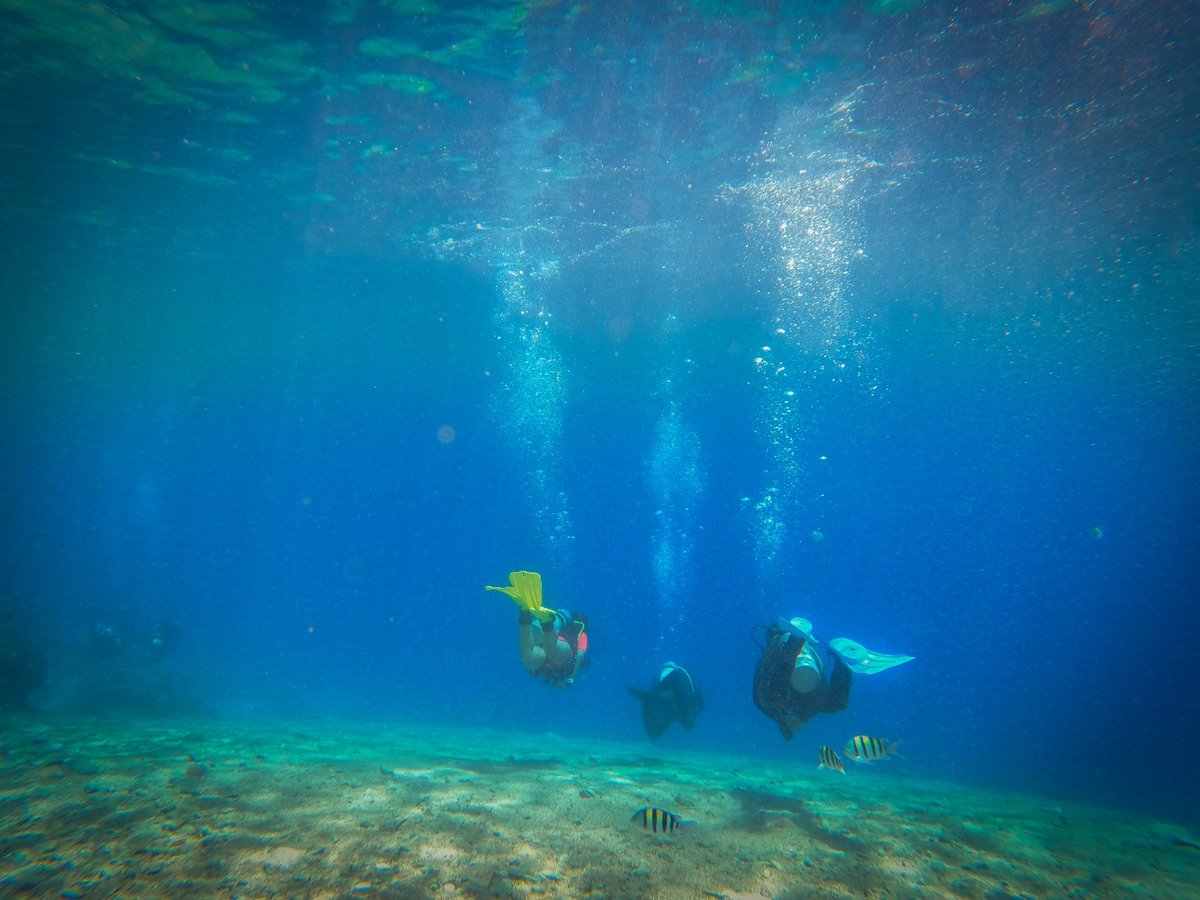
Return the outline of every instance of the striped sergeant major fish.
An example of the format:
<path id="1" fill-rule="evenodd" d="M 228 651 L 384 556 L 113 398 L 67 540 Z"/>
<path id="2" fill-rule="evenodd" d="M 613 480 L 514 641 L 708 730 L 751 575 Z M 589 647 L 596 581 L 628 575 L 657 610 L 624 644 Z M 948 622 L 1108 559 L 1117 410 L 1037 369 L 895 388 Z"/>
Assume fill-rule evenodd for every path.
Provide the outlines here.
<path id="1" fill-rule="evenodd" d="M 630 820 L 644 831 L 659 834 L 668 834 L 677 831 L 681 826 L 691 824 L 691 822 L 683 819 L 679 816 L 664 809 L 653 807 L 643 807 L 635 812 Z"/>
<path id="2" fill-rule="evenodd" d="M 894 742 L 865 735 L 856 735 L 849 740 L 845 746 L 844 751 L 846 756 L 858 762 L 871 762 L 886 758 L 891 755 L 898 755 L 899 742 Z"/>
<path id="3" fill-rule="evenodd" d="M 845 774 L 845 767 L 843 762 L 834 749 L 826 745 L 820 747 L 818 754 L 819 762 L 818 768 L 825 767 L 838 772 Z"/>

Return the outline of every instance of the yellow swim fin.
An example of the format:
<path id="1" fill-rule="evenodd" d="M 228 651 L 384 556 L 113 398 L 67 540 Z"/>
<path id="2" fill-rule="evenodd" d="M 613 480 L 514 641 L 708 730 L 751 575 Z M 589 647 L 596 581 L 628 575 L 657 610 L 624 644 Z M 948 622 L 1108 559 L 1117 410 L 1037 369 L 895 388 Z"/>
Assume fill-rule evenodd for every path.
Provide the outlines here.
<path id="1" fill-rule="evenodd" d="M 554 618 L 555 610 L 542 606 L 542 586 L 540 573 L 525 571 L 510 572 L 510 586 L 485 586 L 485 590 L 502 592 L 513 598 L 519 608 L 525 610 L 542 622 L 548 622 Z"/>

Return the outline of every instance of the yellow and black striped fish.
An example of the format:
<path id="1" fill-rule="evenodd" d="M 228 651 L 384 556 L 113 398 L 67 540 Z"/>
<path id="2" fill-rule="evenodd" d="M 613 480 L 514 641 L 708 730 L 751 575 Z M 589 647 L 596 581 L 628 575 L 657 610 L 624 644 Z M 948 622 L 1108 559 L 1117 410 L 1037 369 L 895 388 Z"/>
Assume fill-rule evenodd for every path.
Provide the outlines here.
<path id="1" fill-rule="evenodd" d="M 683 825 L 688 823 L 677 815 L 661 808 L 653 807 L 643 807 L 635 812 L 630 820 L 645 831 L 660 834 L 673 833 Z"/>
<path id="2" fill-rule="evenodd" d="M 818 755 L 819 759 L 819 767 L 825 767 L 838 772 L 845 774 L 845 767 L 843 762 L 834 749 L 826 745 L 820 747 Z"/>
<path id="3" fill-rule="evenodd" d="M 844 749 L 845 755 L 857 762 L 870 762 L 879 760 L 898 753 L 898 743 L 865 735 L 856 735 L 847 742 Z"/>

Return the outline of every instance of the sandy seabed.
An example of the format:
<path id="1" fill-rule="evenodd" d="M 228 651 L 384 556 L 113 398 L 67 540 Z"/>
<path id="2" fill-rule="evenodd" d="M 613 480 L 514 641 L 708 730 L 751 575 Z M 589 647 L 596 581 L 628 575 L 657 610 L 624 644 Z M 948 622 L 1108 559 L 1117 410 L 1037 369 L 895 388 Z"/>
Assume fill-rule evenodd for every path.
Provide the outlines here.
<path id="1" fill-rule="evenodd" d="M 646 747 L 479 730 L 323 725 L 311 727 L 200 721 L 186 723 L 66 722 L 19 717 L 0 719 L 0 896 L 262 898 L 427 897 L 432 895 L 698 898 L 1117 897 L 1188 898 L 1200 896 L 1200 836 L 1186 828 L 1111 811 L 874 773 L 789 770 L 749 758 L 689 753 L 664 758 Z M 645 805 L 664 807 L 692 822 L 669 836 L 646 834 L 628 821 L 635 810 Z"/>

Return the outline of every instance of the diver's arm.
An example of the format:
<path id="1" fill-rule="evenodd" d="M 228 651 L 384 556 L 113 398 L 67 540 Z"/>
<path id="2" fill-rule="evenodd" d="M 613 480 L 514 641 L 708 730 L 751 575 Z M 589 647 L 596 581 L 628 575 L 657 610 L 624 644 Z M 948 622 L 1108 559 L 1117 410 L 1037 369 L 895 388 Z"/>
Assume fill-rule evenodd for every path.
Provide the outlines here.
<path id="1" fill-rule="evenodd" d="M 519 622 L 519 642 L 521 662 L 526 668 L 535 673 L 540 669 L 545 660 L 545 651 L 535 640 L 532 616 L 529 612 L 524 610 L 520 613 Z"/>

